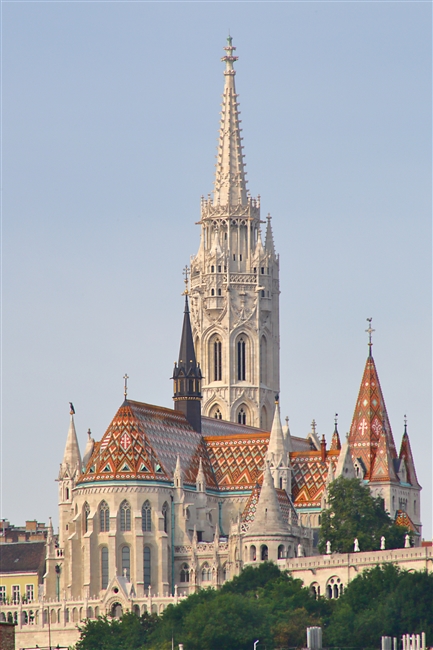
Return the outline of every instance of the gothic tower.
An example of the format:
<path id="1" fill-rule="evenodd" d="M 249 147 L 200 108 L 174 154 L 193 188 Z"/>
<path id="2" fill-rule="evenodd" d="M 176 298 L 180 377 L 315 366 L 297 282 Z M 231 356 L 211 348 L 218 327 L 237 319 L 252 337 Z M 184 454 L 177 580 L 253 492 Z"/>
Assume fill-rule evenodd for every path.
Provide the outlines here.
<path id="1" fill-rule="evenodd" d="M 201 238 L 198 253 L 191 261 L 191 320 L 196 353 L 203 372 L 202 393 L 203 397 L 202 410 L 203 415 L 264 428 L 270 428 L 274 409 L 274 395 L 279 392 L 279 257 L 275 254 L 270 215 L 265 222 L 260 219 L 260 197 L 252 198 L 247 190 L 241 141 L 241 132 L 233 64 L 237 59 L 231 37 L 228 36 L 225 57 L 225 79 L 213 197 L 201 200 Z M 265 242 L 262 242 L 261 225 L 266 223 Z"/>

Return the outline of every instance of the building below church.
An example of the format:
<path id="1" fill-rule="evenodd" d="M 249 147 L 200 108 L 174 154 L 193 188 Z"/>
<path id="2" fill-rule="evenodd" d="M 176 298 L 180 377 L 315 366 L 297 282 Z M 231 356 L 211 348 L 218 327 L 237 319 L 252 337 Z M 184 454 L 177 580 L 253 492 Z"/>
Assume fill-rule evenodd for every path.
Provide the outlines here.
<path id="1" fill-rule="evenodd" d="M 103 614 L 116 615 L 125 610 L 162 612 L 166 606 L 204 587 L 218 587 L 241 572 L 244 566 L 270 560 L 300 576 L 315 592 L 337 598 L 356 571 L 384 560 L 431 570 L 431 547 L 356 554 L 356 558 L 348 556 L 318 556 L 317 548 L 318 530 L 330 483 L 339 477 L 356 478 L 369 485 L 373 494 L 381 497 L 390 516 L 412 529 L 417 548 L 421 539 L 420 490 L 405 424 L 399 453 L 396 448 L 372 352 L 371 329 L 367 359 L 348 437 L 341 442 L 336 421 L 329 448 L 324 436 L 319 440 L 314 424 L 305 437 L 292 435 L 287 422 L 282 426 L 279 402 L 279 259 L 275 251 L 269 216 L 264 245 L 261 238 L 260 198 L 252 199 L 246 189 L 234 77 L 234 48 L 229 37 L 225 57 L 225 81 L 214 196 L 201 202 L 201 240 L 198 254 L 192 259 L 190 279 L 187 283 L 179 357 L 172 374 L 174 409 L 131 400 L 127 394 L 100 441 L 94 441 L 90 433 L 83 457 L 80 453 L 72 409 L 64 454 L 58 477 L 59 503 L 59 533 L 56 537 L 51 524 L 47 532 L 45 573 L 34 601 L 13 603 L 7 597 L 0 607 L 0 621 L 16 615 L 21 637 L 46 645 L 47 627 L 56 633 L 53 643 L 68 644 L 77 641 L 76 622 Z"/>

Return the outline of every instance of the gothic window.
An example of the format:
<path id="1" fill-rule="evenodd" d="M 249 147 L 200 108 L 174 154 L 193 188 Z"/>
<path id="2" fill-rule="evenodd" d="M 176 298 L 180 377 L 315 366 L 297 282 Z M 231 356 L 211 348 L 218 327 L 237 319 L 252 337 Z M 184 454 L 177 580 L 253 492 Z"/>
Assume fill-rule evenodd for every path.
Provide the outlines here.
<path id="1" fill-rule="evenodd" d="M 131 531 L 131 509 L 129 504 L 126 500 L 121 503 L 120 509 L 120 528 L 122 532 Z"/>
<path id="2" fill-rule="evenodd" d="M 237 420 L 239 424 L 243 424 L 246 425 L 247 423 L 247 411 L 246 406 L 242 405 L 239 410 L 237 416 Z"/>
<path id="3" fill-rule="evenodd" d="M 144 562 L 143 566 L 144 574 L 143 572 L 144 580 L 144 588 L 148 588 L 151 584 L 151 550 L 149 546 L 145 546 L 143 552 L 143 562 Z"/>
<path id="4" fill-rule="evenodd" d="M 241 262 L 242 260 L 242 254 L 240 254 L 239 259 Z"/>
<path id="5" fill-rule="evenodd" d="M 211 269 L 211 273 L 214 273 L 214 267 L 212 264 Z"/>
<path id="6" fill-rule="evenodd" d="M 246 346 L 245 341 L 243 337 L 238 340 L 237 347 L 237 377 L 239 381 L 245 381 L 246 377 Z"/>
<path id="7" fill-rule="evenodd" d="M 221 290 L 219 287 L 218 292 L 218 296 L 221 296 Z"/>
<path id="8" fill-rule="evenodd" d="M 204 563 L 202 567 L 201 574 L 201 578 L 202 582 L 210 582 L 212 578 L 212 573 L 211 569 L 207 563 Z"/>
<path id="9" fill-rule="evenodd" d="M 214 296 L 215 294 L 215 292 L 213 288 L 211 290 L 211 296 Z"/>
<path id="10" fill-rule="evenodd" d="M 221 265 L 218 265 L 218 271 L 220 274 L 221 270 Z"/>
<path id="11" fill-rule="evenodd" d="M 109 522 L 110 524 L 109 515 L 110 517 L 109 511 L 109 507 L 105 500 L 101 502 L 99 509 L 100 528 L 100 532 L 109 532 Z"/>
<path id="12" fill-rule="evenodd" d="M 250 548 L 250 561 L 256 561 L 256 547 L 255 545 L 251 545 Z"/>
<path id="13" fill-rule="evenodd" d="M 190 580 L 190 574 L 189 565 L 185 563 L 184 565 L 183 563 L 180 573 L 180 582 L 183 583 L 188 583 Z"/>
<path id="14" fill-rule="evenodd" d="M 261 297 L 265 297 L 265 291 L 263 290 L 261 290 Z"/>
<path id="15" fill-rule="evenodd" d="M 86 533 L 88 532 L 88 521 L 90 513 L 90 507 L 88 503 L 86 502 L 83 507 L 83 532 Z"/>
<path id="16" fill-rule="evenodd" d="M 260 425 L 262 428 L 267 430 L 267 421 L 268 423 L 267 416 L 267 411 L 265 406 L 263 406 L 261 410 L 261 418 Z"/>
<path id="17" fill-rule="evenodd" d="M 261 548 L 261 560 L 263 561 L 267 561 L 268 559 L 268 549 L 267 545 L 262 545 Z"/>
<path id="18" fill-rule="evenodd" d="M 69 488 L 66 488 L 66 500 L 69 500 Z"/>
<path id="19" fill-rule="evenodd" d="M 213 341 L 213 375 L 214 381 L 222 381 L 222 343 L 218 338 Z"/>
<path id="20" fill-rule="evenodd" d="M 261 274 L 264 274 L 264 267 L 261 267 Z"/>
<path id="21" fill-rule="evenodd" d="M 163 521 L 164 527 L 164 532 L 167 533 L 168 533 L 168 506 L 167 502 L 165 502 L 162 508 Z"/>
<path id="22" fill-rule="evenodd" d="M 121 558 L 122 576 L 126 576 L 129 582 L 130 576 L 130 550 L 129 546 L 123 546 L 121 550 Z"/>
<path id="23" fill-rule="evenodd" d="M 216 404 L 211 408 L 210 413 L 210 417 L 212 417 L 216 419 L 222 419 L 222 414 L 220 408 L 218 404 Z"/>
<path id="24" fill-rule="evenodd" d="M 285 548 L 284 550 L 284 545 L 279 545 L 278 548 L 278 559 L 282 559 L 284 558 L 284 554 Z"/>
<path id="25" fill-rule="evenodd" d="M 230 577 L 230 571 L 227 563 L 223 565 L 222 573 L 223 575 L 223 580 L 225 581 L 229 579 Z"/>
<path id="26" fill-rule="evenodd" d="M 147 499 L 143 504 L 142 509 L 142 531 L 147 532 L 151 531 L 151 507 L 150 503 Z"/>
<path id="27" fill-rule="evenodd" d="M 107 547 L 101 547 L 101 589 L 107 589 L 109 581 L 109 552 Z"/>

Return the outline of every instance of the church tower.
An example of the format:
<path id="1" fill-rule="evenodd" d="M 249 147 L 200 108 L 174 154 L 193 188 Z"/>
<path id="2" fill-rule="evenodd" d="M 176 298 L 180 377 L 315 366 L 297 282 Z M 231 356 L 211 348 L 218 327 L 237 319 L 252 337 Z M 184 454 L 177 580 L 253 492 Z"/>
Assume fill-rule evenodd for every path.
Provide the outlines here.
<path id="1" fill-rule="evenodd" d="M 202 415 L 268 429 L 271 425 L 274 408 L 274 395 L 279 392 L 279 257 L 275 254 L 270 215 L 265 222 L 260 219 L 260 197 L 252 198 L 246 187 L 243 152 L 237 96 L 235 86 L 234 54 L 235 48 L 229 35 L 222 60 L 225 64 L 224 75 L 225 79 L 213 197 L 203 198 L 201 202 L 201 239 L 198 253 L 191 261 L 191 322 L 196 353 L 203 372 L 202 391 Z M 264 242 L 262 235 L 262 224 L 266 224 Z"/>

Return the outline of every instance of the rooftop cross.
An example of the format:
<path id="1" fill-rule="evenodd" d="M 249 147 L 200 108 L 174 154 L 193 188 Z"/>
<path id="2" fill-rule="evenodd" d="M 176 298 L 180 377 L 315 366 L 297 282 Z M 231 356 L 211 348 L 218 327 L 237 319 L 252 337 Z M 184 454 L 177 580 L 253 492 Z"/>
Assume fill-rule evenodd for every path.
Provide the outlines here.
<path id="1" fill-rule="evenodd" d="M 407 417 L 405 413 L 404 418 L 404 433 L 407 433 Z"/>
<path id="2" fill-rule="evenodd" d="M 188 290 L 189 274 L 189 269 L 187 265 L 186 264 L 182 272 L 184 276 L 185 289 L 182 295 L 186 295 L 187 296 L 189 292 Z"/>
<path id="3" fill-rule="evenodd" d="M 366 319 L 369 324 L 369 326 L 367 330 L 365 330 L 369 335 L 369 344 L 368 342 L 369 348 L 369 356 L 371 356 L 372 340 L 372 334 L 375 330 L 371 327 L 372 319 L 373 318 L 368 318 Z"/>
<path id="4" fill-rule="evenodd" d="M 128 389 L 127 385 L 127 381 L 129 378 L 129 377 L 125 372 L 124 378 L 123 376 L 124 382 L 124 393 L 125 401 L 127 398 L 127 389 Z"/>
<path id="5" fill-rule="evenodd" d="M 335 427 L 337 427 L 338 419 L 338 413 L 335 413 L 334 420 Z"/>
<path id="6" fill-rule="evenodd" d="M 312 431 L 315 435 L 316 433 L 316 422 L 314 418 L 311 424 L 312 430 Z"/>

